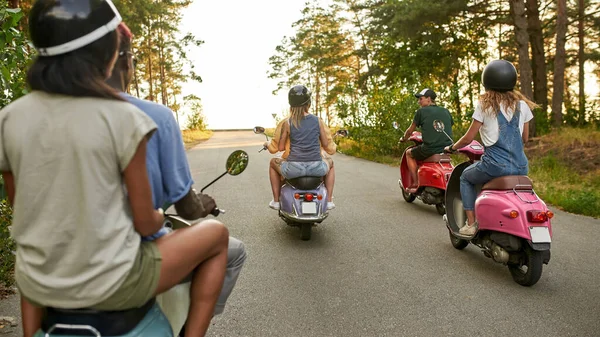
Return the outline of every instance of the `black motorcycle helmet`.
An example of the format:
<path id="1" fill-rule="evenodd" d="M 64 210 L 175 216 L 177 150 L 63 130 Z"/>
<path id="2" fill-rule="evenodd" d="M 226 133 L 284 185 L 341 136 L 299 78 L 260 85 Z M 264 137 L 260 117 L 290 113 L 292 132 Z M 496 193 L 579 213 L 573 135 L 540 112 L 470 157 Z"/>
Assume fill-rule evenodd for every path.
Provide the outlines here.
<path id="1" fill-rule="evenodd" d="M 111 0 L 37 0 L 32 8 L 29 17 L 29 24 L 30 34 L 33 44 L 41 56 L 54 56 L 68 53 L 90 44 L 116 29 L 122 20 L 120 15 Z"/>
<path id="2" fill-rule="evenodd" d="M 513 90 L 517 81 L 517 72 L 513 64 L 505 60 L 493 60 L 487 64 L 482 73 L 482 83 L 486 90 L 491 90 L 500 92 L 504 92 Z"/>
<path id="3" fill-rule="evenodd" d="M 306 105 L 311 103 L 311 92 L 306 86 L 302 85 L 296 85 L 289 90 L 288 96 L 288 100 L 291 107 L 298 107 Z"/>

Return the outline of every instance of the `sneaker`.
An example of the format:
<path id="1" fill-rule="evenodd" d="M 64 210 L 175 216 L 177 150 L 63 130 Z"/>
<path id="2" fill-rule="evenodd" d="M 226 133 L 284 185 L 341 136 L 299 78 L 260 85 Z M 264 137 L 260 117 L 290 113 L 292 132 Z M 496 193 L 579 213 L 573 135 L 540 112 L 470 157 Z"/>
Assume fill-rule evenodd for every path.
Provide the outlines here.
<path id="1" fill-rule="evenodd" d="M 280 208 L 280 204 L 279 202 L 275 202 L 273 199 L 271 202 L 270 200 L 269 207 L 275 210 L 279 210 Z"/>
<path id="2" fill-rule="evenodd" d="M 335 208 L 336 207 L 334 203 L 332 202 L 327 202 L 327 210 L 331 210 Z"/>
<path id="3" fill-rule="evenodd" d="M 473 236 L 476 234 L 477 230 L 477 226 L 478 224 L 476 220 L 472 225 L 468 225 L 468 219 L 465 223 L 465 225 L 459 230 L 459 234 L 466 236 Z"/>

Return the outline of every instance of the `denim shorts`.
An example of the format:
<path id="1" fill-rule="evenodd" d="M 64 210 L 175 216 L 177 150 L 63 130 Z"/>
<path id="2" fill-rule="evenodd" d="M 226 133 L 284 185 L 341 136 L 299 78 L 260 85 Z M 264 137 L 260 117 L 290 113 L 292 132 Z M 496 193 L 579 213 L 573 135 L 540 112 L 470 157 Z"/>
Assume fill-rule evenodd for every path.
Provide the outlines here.
<path id="1" fill-rule="evenodd" d="M 325 161 L 321 160 L 320 161 L 300 162 L 295 162 L 283 161 L 281 164 L 281 172 L 284 177 L 288 179 L 292 179 L 305 176 L 321 177 L 326 175 L 328 172 L 328 167 Z"/>

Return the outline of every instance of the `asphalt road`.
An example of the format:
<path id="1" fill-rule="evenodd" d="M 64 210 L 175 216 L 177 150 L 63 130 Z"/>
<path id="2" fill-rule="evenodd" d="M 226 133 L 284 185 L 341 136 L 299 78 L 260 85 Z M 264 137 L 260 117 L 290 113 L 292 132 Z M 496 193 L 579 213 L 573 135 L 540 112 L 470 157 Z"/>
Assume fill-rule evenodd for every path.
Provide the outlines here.
<path id="1" fill-rule="evenodd" d="M 265 138 L 250 132 L 216 132 L 211 139 L 188 152 L 196 188 L 200 188 L 225 171 L 225 162 L 229 153 L 237 149 L 246 150 L 250 156 L 249 168 L 239 176 L 226 176 L 204 191 L 216 198 L 219 207 L 228 211 L 218 218 L 227 224 L 232 235 L 244 241 L 248 251 L 248 260 L 224 314 L 215 318 L 208 336 L 538 336 L 600 336 L 600 267 L 597 244 L 600 233 L 600 220 L 570 214 L 555 210 L 552 258 L 538 283 L 530 288 L 522 287 L 513 281 L 507 268 L 487 258 L 473 245 L 460 252 L 451 246 L 445 225 L 433 206 L 424 205 L 419 200 L 410 205 L 403 200 L 397 184 L 399 169 L 338 154 L 334 156 L 337 177 L 334 202 L 338 206 L 323 223 L 314 229 L 312 241 L 300 241 L 298 229 L 286 226 L 267 205 L 271 198 L 267 170 L 270 154 L 258 151 Z M 0 316 L 6 315 L 7 301 L 0 303 Z"/>

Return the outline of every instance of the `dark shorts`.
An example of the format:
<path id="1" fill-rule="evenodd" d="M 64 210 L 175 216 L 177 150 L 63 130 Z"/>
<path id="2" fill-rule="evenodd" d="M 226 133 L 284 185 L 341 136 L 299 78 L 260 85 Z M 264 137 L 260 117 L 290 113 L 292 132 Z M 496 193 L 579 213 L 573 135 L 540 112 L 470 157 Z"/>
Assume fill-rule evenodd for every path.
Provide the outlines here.
<path id="1" fill-rule="evenodd" d="M 416 146 L 411 149 L 411 153 L 413 158 L 418 161 L 422 161 L 428 158 L 429 157 L 439 153 L 440 152 L 433 152 L 427 149 L 424 149 L 422 144 L 418 146 Z"/>

